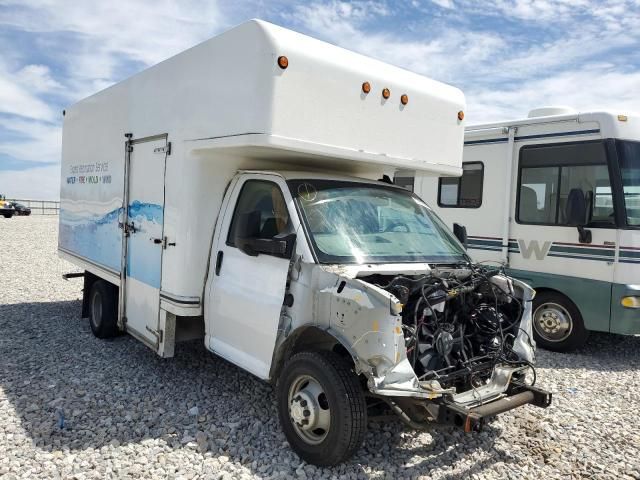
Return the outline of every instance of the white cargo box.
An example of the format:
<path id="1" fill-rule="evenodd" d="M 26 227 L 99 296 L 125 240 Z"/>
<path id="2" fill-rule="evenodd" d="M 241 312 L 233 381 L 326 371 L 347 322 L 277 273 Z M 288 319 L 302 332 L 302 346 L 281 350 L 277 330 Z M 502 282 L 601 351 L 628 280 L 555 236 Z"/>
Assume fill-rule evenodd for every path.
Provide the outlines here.
<path id="1" fill-rule="evenodd" d="M 159 290 L 163 309 L 181 315 L 202 314 L 202 297 L 213 230 L 225 188 L 238 169 L 313 169 L 325 172 L 345 172 L 371 178 L 399 170 L 422 170 L 448 175 L 460 175 L 464 128 L 458 113 L 464 110 L 464 96 L 458 89 L 262 21 L 252 20 L 167 60 L 68 108 L 64 120 L 59 248 L 62 256 L 118 285 L 123 258 L 121 220 L 123 205 L 129 205 L 129 216 L 159 225 L 158 241 L 166 247 L 156 261 L 153 274 L 157 279 L 146 283 Z M 125 178 L 130 188 L 158 199 L 151 204 L 131 203 L 125 195 Z M 131 134 L 133 151 L 131 171 L 125 176 L 125 134 Z M 289 61 L 286 69 L 277 64 L 281 55 Z M 365 81 L 370 85 L 370 93 L 362 91 Z M 389 89 L 389 98 L 383 98 L 383 89 Z M 406 94 L 406 106 L 400 99 Z"/>

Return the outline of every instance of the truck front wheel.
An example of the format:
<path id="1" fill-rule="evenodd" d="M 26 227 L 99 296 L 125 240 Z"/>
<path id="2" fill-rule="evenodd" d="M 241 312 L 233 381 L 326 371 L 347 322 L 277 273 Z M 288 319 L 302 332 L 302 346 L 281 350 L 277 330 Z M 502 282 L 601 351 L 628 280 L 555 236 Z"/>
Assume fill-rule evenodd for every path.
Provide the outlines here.
<path id="1" fill-rule="evenodd" d="M 103 280 L 96 280 L 92 285 L 90 290 L 89 305 L 89 321 L 92 332 L 98 338 L 104 339 L 113 337 L 118 334 L 117 321 L 117 289 L 109 283 Z"/>
<path id="2" fill-rule="evenodd" d="M 321 351 L 317 352 L 302 352 L 293 356 L 282 369 L 277 385 L 279 418 L 286 438 L 295 452 L 308 463 L 321 466 L 335 465 L 351 457 L 361 445 L 364 439 L 367 423 L 366 405 L 364 395 L 358 378 L 349 362 L 334 352 Z"/>

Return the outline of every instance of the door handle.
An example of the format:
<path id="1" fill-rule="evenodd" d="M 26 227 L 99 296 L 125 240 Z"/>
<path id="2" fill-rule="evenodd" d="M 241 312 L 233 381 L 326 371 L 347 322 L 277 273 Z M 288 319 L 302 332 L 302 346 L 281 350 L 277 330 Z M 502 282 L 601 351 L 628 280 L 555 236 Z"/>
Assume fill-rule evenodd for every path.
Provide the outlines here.
<path id="1" fill-rule="evenodd" d="M 215 268 L 215 273 L 217 277 L 218 275 L 219 277 L 223 259 L 223 252 L 221 249 L 217 254 Z"/>
<path id="2" fill-rule="evenodd" d="M 161 244 L 163 243 L 163 239 L 159 238 L 150 238 L 150 240 L 152 240 L 154 244 Z"/>

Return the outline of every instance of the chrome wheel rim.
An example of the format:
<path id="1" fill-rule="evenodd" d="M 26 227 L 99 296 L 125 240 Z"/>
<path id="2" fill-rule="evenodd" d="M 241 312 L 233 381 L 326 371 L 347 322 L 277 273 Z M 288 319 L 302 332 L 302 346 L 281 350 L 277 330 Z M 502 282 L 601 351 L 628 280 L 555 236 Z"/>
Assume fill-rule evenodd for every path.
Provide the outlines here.
<path id="1" fill-rule="evenodd" d="M 91 314 L 92 312 L 91 319 L 92 323 L 96 328 L 100 325 L 101 321 L 102 313 L 102 306 L 101 297 L 100 293 L 96 293 L 92 296 L 91 307 Z"/>
<path id="2" fill-rule="evenodd" d="M 308 375 L 299 375 L 292 383 L 289 389 L 288 398 L 288 403 L 290 420 L 298 436 L 307 443 L 311 445 L 316 445 L 324 441 L 329 432 L 330 426 L 330 411 L 327 397 L 321 384 L 314 378 Z"/>
<path id="3" fill-rule="evenodd" d="M 560 342 L 565 340 L 571 335 L 573 328 L 573 323 L 572 318 L 566 308 L 556 303 L 550 302 L 540 305 L 535 311 L 533 317 L 534 327 L 539 336 L 550 342 Z"/>

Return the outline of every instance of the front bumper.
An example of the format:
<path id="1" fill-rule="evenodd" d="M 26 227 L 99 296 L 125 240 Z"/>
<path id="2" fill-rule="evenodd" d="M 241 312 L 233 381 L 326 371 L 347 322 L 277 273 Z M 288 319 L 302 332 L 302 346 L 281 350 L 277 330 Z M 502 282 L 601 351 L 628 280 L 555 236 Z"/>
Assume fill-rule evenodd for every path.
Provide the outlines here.
<path id="1" fill-rule="evenodd" d="M 546 408 L 551 405 L 553 395 L 549 392 L 532 386 L 526 386 L 512 392 L 503 398 L 496 400 L 474 407 L 468 408 L 454 402 L 448 401 L 444 399 L 437 405 L 434 417 L 437 423 L 452 425 L 463 428 L 465 432 L 477 432 L 481 431 L 486 421 L 497 415 L 524 405 L 529 404 L 542 408 Z"/>

